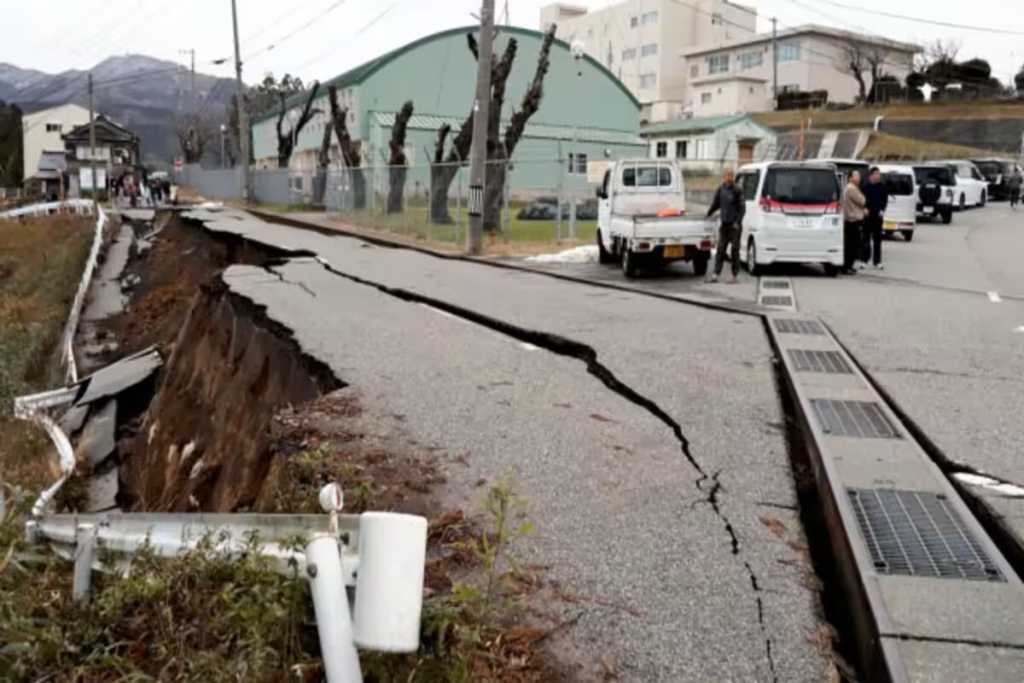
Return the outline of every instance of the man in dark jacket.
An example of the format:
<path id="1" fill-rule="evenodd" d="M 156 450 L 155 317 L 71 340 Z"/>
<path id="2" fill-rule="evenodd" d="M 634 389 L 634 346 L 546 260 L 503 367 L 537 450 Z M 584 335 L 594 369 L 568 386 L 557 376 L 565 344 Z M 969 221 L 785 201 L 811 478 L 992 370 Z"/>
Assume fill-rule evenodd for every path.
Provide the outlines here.
<path id="1" fill-rule="evenodd" d="M 743 190 L 735 182 L 734 170 L 727 168 L 724 172 L 723 184 L 716 191 L 711 205 L 707 213 L 708 219 L 720 210 L 720 227 L 716 253 L 714 273 L 708 280 L 712 282 L 717 281 L 723 268 L 726 249 L 732 244 L 731 259 L 733 276 L 730 282 L 735 283 L 739 272 L 742 222 L 745 214 L 745 200 Z"/>
<path id="2" fill-rule="evenodd" d="M 870 169 L 869 181 L 862 188 L 865 198 L 867 211 L 864 222 L 863 243 L 863 260 L 866 265 L 870 257 L 875 268 L 880 270 L 884 268 L 882 261 L 882 245 L 884 213 L 888 203 L 888 191 L 882 179 L 881 171 L 876 167 Z"/>

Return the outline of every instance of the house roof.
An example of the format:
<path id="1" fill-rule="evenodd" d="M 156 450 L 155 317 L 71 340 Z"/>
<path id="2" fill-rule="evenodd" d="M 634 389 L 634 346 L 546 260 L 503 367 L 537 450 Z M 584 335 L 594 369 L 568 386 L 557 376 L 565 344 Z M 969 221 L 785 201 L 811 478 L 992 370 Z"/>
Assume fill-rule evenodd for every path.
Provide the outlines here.
<path id="1" fill-rule="evenodd" d="M 902 42 L 876 36 L 853 32 L 816 24 L 806 24 L 779 31 L 777 35 L 778 41 L 801 35 L 816 34 L 846 40 L 854 39 L 859 43 L 870 45 L 881 45 L 891 49 L 915 54 L 923 51 L 920 45 Z M 681 54 L 687 57 L 719 52 L 723 50 L 766 43 L 772 40 L 772 33 L 762 33 L 712 46 L 703 46 L 684 49 Z"/>
<path id="2" fill-rule="evenodd" d="M 427 43 L 454 35 L 465 34 L 477 31 L 479 27 L 471 25 L 446 30 L 423 37 L 362 64 L 321 84 L 324 91 L 331 86 L 341 89 L 361 84 L 378 71 L 400 57 Z M 639 110 L 640 103 L 629 89 L 606 67 L 589 55 L 584 55 L 584 59 L 596 67 L 615 83 L 619 88 Z M 516 26 L 502 26 L 497 29 L 499 35 L 504 34 L 535 37 L 541 39 L 545 36 L 543 32 Z M 286 101 L 286 108 L 302 105 L 308 95 L 308 91 L 290 97 Z M 270 113 L 254 120 L 253 125 L 276 117 L 278 113 Z M 556 38 L 554 44 L 568 50 L 572 49 L 567 42 Z"/>
<path id="3" fill-rule="evenodd" d="M 634 145 L 641 146 L 646 144 L 637 134 L 626 131 L 536 123 L 527 123 L 524 136 L 537 139 L 571 140 L 575 137 L 578 141 L 605 144 Z M 445 124 L 450 125 L 454 131 L 460 129 L 464 122 L 464 118 L 423 114 L 413 114 L 408 125 L 409 129 L 435 131 Z M 371 119 L 381 127 L 389 128 L 394 125 L 395 113 L 374 112 Z M 503 121 L 503 128 L 508 122 Z"/>
<path id="4" fill-rule="evenodd" d="M 747 114 L 735 114 L 710 117 L 679 119 L 649 125 L 641 128 L 640 133 L 641 137 L 663 134 L 689 134 L 715 131 L 739 123 L 748 122 L 762 129 L 764 127 L 758 124 Z"/>
<path id="5" fill-rule="evenodd" d="M 139 138 L 131 131 L 101 114 L 95 118 L 96 134 L 97 138 L 106 141 L 114 141 L 133 142 Z M 61 137 L 66 140 L 88 140 L 90 125 L 87 123 L 76 127 Z"/>

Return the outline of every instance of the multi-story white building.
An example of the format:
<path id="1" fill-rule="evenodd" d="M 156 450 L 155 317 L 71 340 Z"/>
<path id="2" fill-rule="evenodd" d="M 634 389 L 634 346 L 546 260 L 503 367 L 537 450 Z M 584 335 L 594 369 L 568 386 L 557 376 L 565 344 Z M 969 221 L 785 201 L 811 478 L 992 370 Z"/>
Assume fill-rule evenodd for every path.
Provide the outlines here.
<path id="1" fill-rule="evenodd" d="M 62 135 L 68 133 L 78 126 L 89 123 L 89 110 L 73 103 L 59 106 L 25 115 L 22 118 L 23 152 L 23 179 L 27 181 L 37 176 L 40 169 L 40 161 L 44 152 L 55 152 L 63 155 L 65 147 Z"/>
<path id="2" fill-rule="evenodd" d="M 848 68 L 851 46 L 855 46 L 865 63 L 871 58 L 881 61 L 881 71 L 896 78 L 902 83 L 913 68 L 914 55 L 922 50 L 916 45 L 815 25 L 806 25 L 778 32 L 778 91 L 827 91 L 829 103 L 853 103 L 860 94 L 859 84 Z M 691 48 L 681 51 L 689 84 L 684 106 L 687 111 L 697 117 L 773 110 L 773 77 L 774 59 L 771 34 L 759 34 L 740 38 L 725 44 Z M 871 86 L 870 67 L 864 74 L 867 87 Z"/>
<path id="3" fill-rule="evenodd" d="M 556 3 L 542 7 L 540 20 L 542 31 L 555 22 L 558 26 L 558 37 L 571 44 L 579 40 L 589 55 L 606 67 L 624 83 L 642 104 L 641 119 L 651 123 L 681 117 L 686 99 L 688 75 L 681 54 L 694 47 L 723 45 L 756 33 L 757 10 L 725 0 L 692 0 L 682 3 L 671 0 L 628 0 L 596 11 L 568 4 Z"/>

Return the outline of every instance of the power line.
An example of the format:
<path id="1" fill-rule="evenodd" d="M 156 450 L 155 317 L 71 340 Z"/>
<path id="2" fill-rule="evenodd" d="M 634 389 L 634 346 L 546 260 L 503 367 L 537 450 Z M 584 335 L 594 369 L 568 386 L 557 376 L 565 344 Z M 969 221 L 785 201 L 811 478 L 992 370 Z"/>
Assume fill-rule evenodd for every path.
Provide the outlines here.
<path id="1" fill-rule="evenodd" d="M 351 37 L 356 37 L 361 35 L 378 23 L 382 19 L 393 11 L 401 0 L 397 0 L 391 3 L 388 7 L 351 35 Z M 333 47 L 328 50 L 309 60 L 296 67 L 287 70 L 286 73 L 297 72 L 329 56 L 335 52 L 336 48 Z"/>
<path id="2" fill-rule="evenodd" d="M 1006 35 L 1024 36 L 1024 31 L 997 28 L 963 24 L 898 14 L 844 3 L 833 0 L 820 0 L 827 4 L 849 10 L 854 11 L 919 23 L 923 23 L 942 27 Z"/>
<path id="3" fill-rule="evenodd" d="M 255 57 L 275 49 L 283 43 L 303 31 L 307 29 L 318 21 L 344 4 L 348 0 L 336 0 L 335 2 L 306 22 L 262 49 L 258 50 L 247 55 L 242 60 L 247 61 Z"/>

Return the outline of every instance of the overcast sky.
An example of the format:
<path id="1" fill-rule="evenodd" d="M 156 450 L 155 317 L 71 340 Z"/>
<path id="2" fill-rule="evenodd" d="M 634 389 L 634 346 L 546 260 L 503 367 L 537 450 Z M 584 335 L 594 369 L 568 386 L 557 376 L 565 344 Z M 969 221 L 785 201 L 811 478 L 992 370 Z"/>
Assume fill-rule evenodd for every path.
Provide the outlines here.
<path id="1" fill-rule="evenodd" d="M 233 56 L 230 0 L 4 0 L 4 38 L 0 43 L 0 61 L 51 72 L 72 68 L 85 69 L 113 54 L 138 53 L 188 63 L 181 50 L 196 49 L 198 70 L 220 76 L 232 76 L 231 65 L 213 66 L 214 59 Z M 299 74 L 304 80 L 327 79 L 378 55 L 427 34 L 472 22 L 470 14 L 479 10 L 479 0 L 238 0 L 246 81 L 258 81 L 265 72 Z M 746 0 L 759 10 L 761 30 L 767 30 L 769 16 L 778 16 L 781 28 L 806 23 L 821 23 L 924 44 L 939 38 L 955 40 L 962 45 L 961 58 L 982 57 L 992 64 L 995 75 L 1006 82 L 1024 60 L 1024 38 L 932 26 L 840 8 L 821 0 Z M 991 0 L 952 3 L 929 0 L 846 0 L 846 4 L 945 21 L 1024 31 L 1019 3 Z M 538 28 L 540 8 L 550 0 L 508 0 L 511 24 Z M 597 8 L 613 4 L 607 0 L 576 0 L 572 3 Z M 496 0 L 503 18 L 504 1 Z M 641 7 L 645 0 L 630 0 Z"/>

